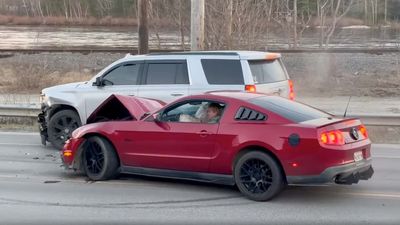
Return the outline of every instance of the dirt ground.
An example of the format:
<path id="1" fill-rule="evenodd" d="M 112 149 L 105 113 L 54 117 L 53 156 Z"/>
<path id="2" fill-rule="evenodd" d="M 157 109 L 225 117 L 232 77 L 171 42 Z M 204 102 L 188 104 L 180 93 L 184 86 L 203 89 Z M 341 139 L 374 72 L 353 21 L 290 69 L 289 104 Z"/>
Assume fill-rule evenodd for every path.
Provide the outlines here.
<path id="1" fill-rule="evenodd" d="M 387 97 L 400 97 L 400 52 L 395 53 L 374 54 L 362 53 L 291 53 L 283 54 L 283 59 L 289 74 L 294 83 L 297 96 L 329 97 L 334 96 L 348 96 Z M 110 63 L 125 56 L 124 54 L 116 53 L 94 53 L 85 55 L 78 53 L 47 53 L 31 54 L 9 53 L 0 53 L 0 94 L 38 94 L 43 88 L 58 84 L 87 80 Z"/>

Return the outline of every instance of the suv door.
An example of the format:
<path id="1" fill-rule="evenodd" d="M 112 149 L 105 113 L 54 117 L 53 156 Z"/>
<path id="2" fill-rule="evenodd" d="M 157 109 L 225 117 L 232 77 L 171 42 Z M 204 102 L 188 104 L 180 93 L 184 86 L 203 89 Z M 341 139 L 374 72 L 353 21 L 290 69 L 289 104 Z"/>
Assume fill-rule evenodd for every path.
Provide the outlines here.
<path id="1" fill-rule="evenodd" d="M 88 89 L 90 89 L 86 94 L 85 98 L 86 112 L 86 118 L 106 99 L 112 94 L 119 94 L 123 95 L 136 96 L 138 93 L 138 83 L 143 66 L 143 62 L 127 62 L 117 65 L 106 72 L 102 76 L 103 84 L 99 86 L 93 86 Z M 83 121 L 84 123 L 87 121 Z"/>
<path id="2" fill-rule="evenodd" d="M 141 84 L 138 91 L 138 96 L 143 97 L 161 100 L 165 102 L 170 102 L 180 97 L 188 95 L 189 85 L 189 80 L 188 73 L 187 64 L 185 60 L 148 60 L 150 61 L 145 61 L 142 79 L 141 80 Z"/>

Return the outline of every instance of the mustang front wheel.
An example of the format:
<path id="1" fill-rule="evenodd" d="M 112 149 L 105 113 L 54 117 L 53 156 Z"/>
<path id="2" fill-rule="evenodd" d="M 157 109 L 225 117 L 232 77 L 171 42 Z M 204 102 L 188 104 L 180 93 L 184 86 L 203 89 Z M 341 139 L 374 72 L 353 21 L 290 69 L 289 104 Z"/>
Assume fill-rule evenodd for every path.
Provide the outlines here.
<path id="1" fill-rule="evenodd" d="M 252 151 L 254 152 L 249 152 L 240 157 L 237 162 L 234 169 L 234 175 L 236 184 L 239 190 L 248 198 L 252 200 L 259 201 L 267 201 L 275 196 L 283 189 L 284 185 L 283 175 L 279 166 L 273 158 L 266 154 L 258 151 Z"/>
<path id="2" fill-rule="evenodd" d="M 89 179 L 97 181 L 110 179 L 118 175 L 118 169 L 119 165 L 118 158 L 113 146 L 105 139 L 101 137 L 94 136 L 89 138 L 85 144 L 85 148 L 82 154 L 83 163 L 83 167 L 84 171 L 89 178 Z"/>

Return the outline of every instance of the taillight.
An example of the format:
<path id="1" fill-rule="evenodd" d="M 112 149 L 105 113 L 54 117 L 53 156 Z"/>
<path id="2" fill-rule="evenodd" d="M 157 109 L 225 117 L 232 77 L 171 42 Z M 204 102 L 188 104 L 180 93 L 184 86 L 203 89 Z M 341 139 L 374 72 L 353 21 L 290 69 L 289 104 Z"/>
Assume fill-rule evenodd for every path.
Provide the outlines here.
<path id="1" fill-rule="evenodd" d="M 368 138 L 368 133 L 366 127 L 364 125 L 360 125 L 359 127 L 359 131 L 362 133 L 365 138 Z"/>
<path id="2" fill-rule="evenodd" d="M 330 131 L 321 133 L 319 140 L 321 143 L 329 145 L 343 145 L 345 144 L 344 139 L 344 137 L 341 131 L 337 130 L 333 130 L 335 131 Z"/>
<path id="3" fill-rule="evenodd" d="M 290 100 L 294 100 L 295 96 L 293 84 L 293 81 L 292 80 L 288 80 L 289 84 L 289 98 Z"/>
<path id="4" fill-rule="evenodd" d="M 245 85 L 245 91 L 248 92 L 256 92 L 256 86 L 254 85 Z"/>

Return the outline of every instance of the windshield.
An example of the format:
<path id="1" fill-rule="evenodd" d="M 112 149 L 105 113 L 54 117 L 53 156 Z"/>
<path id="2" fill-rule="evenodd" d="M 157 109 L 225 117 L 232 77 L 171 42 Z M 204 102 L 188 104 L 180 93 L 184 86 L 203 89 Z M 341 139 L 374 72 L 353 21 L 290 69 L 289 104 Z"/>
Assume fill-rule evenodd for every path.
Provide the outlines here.
<path id="1" fill-rule="evenodd" d="M 321 118 L 331 117 L 331 115 L 322 111 L 316 109 L 312 107 L 290 100 L 281 97 L 275 96 L 267 96 L 255 98 L 248 100 L 252 103 L 268 110 L 286 118 L 292 121 L 297 123 L 309 120 Z"/>
<path id="2" fill-rule="evenodd" d="M 280 60 L 276 58 L 276 60 L 269 61 L 263 60 L 255 60 L 249 61 L 249 63 L 252 74 L 254 81 L 255 84 L 260 84 L 276 82 L 283 81 L 287 79 L 286 73 Z"/>

